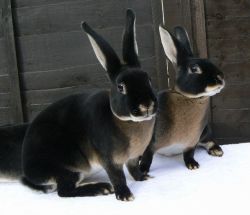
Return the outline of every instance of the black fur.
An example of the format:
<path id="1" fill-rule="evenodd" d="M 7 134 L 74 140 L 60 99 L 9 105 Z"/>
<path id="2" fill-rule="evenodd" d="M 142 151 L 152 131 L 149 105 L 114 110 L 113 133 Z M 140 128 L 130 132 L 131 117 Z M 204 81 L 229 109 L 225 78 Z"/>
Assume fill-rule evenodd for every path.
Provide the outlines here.
<path id="1" fill-rule="evenodd" d="M 129 154 L 133 152 L 129 134 L 123 127 L 140 126 L 144 126 L 145 123 L 152 123 L 152 128 L 154 123 L 154 117 L 157 107 L 157 100 L 150 83 L 147 73 L 143 72 L 138 64 L 133 64 L 131 59 L 124 59 L 128 61 L 125 65 L 121 64 L 119 59 L 114 51 L 109 44 L 85 23 L 83 23 L 83 28 L 91 39 L 95 41 L 105 59 L 104 65 L 111 80 L 112 84 L 111 91 L 102 90 L 90 92 L 86 91 L 80 94 L 70 96 L 51 105 L 37 116 L 29 127 L 23 143 L 22 158 L 24 175 L 23 182 L 27 185 L 34 189 L 38 189 L 45 191 L 52 186 L 56 186 L 58 195 L 62 197 L 91 196 L 112 193 L 111 185 L 104 183 L 90 184 L 82 186 L 77 185 L 80 179 L 81 174 L 89 171 L 92 167 L 93 163 L 98 163 L 105 169 L 112 183 L 117 199 L 124 200 L 132 200 L 133 196 L 126 184 L 126 179 L 123 170 L 123 164 L 130 159 L 135 159 Z M 134 56 L 134 46 L 131 45 L 133 34 L 135 16 L 131 10 L 127 11 L 127 21 L 123 44 L 131 47 L 124 47 L 124 56 Z M 144 105 L 148 111 L 141 111 L 140 105 Z M 133 169 L 134 162 L 132 162 L 128 165 Z M 133 122 L 139 118 L 141 122 Z M 121 90 L 121 85 L 125 88 Z M 153 104 L 153 109 L 149 107 Z"/>
<path id="2" fill-rule="evenodd" d="M 28 124 L 24 124 L 22 125 L 12 126 L 8 126 L 0 127 L 0 173 L 1 177 L 5 177 L 13 179 L 20 179 L 22 175 L 21 157 L 22 143 L 23 140 L 27 129 L 28 128 Z"/>

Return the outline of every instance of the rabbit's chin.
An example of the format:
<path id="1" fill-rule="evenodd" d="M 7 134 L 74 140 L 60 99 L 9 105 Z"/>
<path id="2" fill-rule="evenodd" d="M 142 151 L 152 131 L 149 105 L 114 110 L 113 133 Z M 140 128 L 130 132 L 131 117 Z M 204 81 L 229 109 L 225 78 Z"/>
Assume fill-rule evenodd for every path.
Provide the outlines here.
<path id="1" fill-rule="evenodd" d="M 219 93 L 220 93 L 224 86 L 221 86 L 214 90 L 205 90 L 207 91 L 202 93 L 196 94 L 186 93 L 182 91 L 177 88 L 176 87 L 176 91 L 183 95 L 184 96 L 190 98 L 196 98 L 209 97 L 213 96 Z"/>
<path id="2" fill-rule="evenodd" d="M 136 122 L 140 122 L 145 121 L 152 120 L 152 118 L 156 115 L 155 114 L 145 117 L 136 117 L 132 115 L 130 115 L 131 121 Z"/>
<path id="3" fill-rule="evenodd" d="M 113 113 L 119 120 L 124 121 L 128 121 L 139 122 L 151 120 L 155 117 L 156 114 L 153 114 L 146 117 L 139 117 L 133 116 L 131 113 L 130 116 L 120 116 L 113 112 Z"/>

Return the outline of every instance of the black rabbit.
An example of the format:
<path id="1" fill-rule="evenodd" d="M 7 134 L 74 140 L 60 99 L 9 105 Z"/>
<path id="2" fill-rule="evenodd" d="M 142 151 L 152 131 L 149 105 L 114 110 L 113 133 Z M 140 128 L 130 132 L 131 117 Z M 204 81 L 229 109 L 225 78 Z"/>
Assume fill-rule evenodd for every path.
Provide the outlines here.
<path id="1" fill-rule="evenodd" d="M 13 126 L 6 126 L 0 127 L 0 176 L 1 180 L 19 180 L 22 176 L 21 156 L 22 146 L 23 140 L 27 129 L 29 125 L 28 123 L 26 124 L 19 125 Z"/>
<path id="2" fill-rule="evenodd" d="M 16 147 L 19 151 L 22 145 L 22 166 L 17 165 L 10 171 L 15 172 L 18 177 L 22 174 L 22 182 L 29 187 L 46 192 L 57 190 L 58 196 L 65 197 L 104 195 L 115 192 L 117 199 L 126 201 L 133 200 L 133 195 L 126 184 L 126 180 L 123 170 L 123 164 L 126 164 L 131 175 L 137 180 L 147 180 L 147 175 L 142 174 L 138 168 L 137 157 L 142 155 L 150 141 L 153 131 L 157 106 L 157 99 L 148 76 L 141 68 L 139 61 L 135 30 L 135 15 L 131 9 L 127 10 L 126 25 L 123 40 L 123 59 L 125 63 L 121 63 L 117 55 L 110 45 L 86 23 L 82 23 L 82 27 L 88 36 L 98 60 L 107 72 L 111 82 L 111 90 L 84 91 L 80 94 L 69 96 L 51 105 L 39 114 L 30 125 L 26 125 L 16 128 L 20 134 L 14 141 L 18 143 Z M 100 166 L 105 169 L 111 181 L 113 187 L 108 183 L 98 183 L 80 184 L 86 175 L 91 174 L 91 168 L 96 165 Z M 25 134 L 23 145 L 21 142 Z"/>
<path id="3" fill-rule="evenodd" d="M 162 91 L 158 94 L 159 112 L 157 116 L 154 134 L 150 144 L 144 154 L 141 160 L 140 167 L 142 172 L 146 173 L 148 172 L 152 161 L 153 155 L 156 151 L 165 155 L 170 155 L 183 153 L 185 163 L 188 169 L 196 169 L 200 166 L 194 159 L 194 152 L 197 145 L 201 141 L 200 145 L 206 148 L 209 153 L 215 156 L 222 156 L 223 152 L 219 145 L 212 141 L 208 125 L 208 118 L 209 98 L 222 90 L 225 84 L 223 73 L 213 64 L 209 60 L 194 57 L 191 47 L 188 35 L 184 28 L 178 26 L 174 30 L 175 35 L 160 27 L 160 35 L 162 44 L 166 55 L 174 67 L 176 75 L 175 84 L 175 89 Z"/>

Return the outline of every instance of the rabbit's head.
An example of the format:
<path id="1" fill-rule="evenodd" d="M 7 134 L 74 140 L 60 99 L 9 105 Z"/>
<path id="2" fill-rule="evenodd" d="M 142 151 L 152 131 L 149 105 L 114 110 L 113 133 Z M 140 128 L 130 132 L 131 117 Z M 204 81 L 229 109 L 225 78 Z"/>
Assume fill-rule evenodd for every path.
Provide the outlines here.
<path id="1" fill-rule="evenodd" d="M 155 115 L 157 107 L 157 101 L 156 96 L 152 87 L 150 79 L 147 73 L 142 70 L 138 57 L 138 49 L 136 40 L 135 23 L 135 14 L 131 9 L 127 9 L 126 24 L 123 37 L 123 57 L 124 63 L 122 63 L 113 49 L 106 40 L 105 40 L 93 30 L 85 23 L 81 24 L 88 36 L 97 58 L 103 67 L 107 72 L 112 84 L 110 95 L 110 101 L 111 109 L 114 115 L 121 120 L 126 121 L 130 121 L 128 120 L 139 122 L 139 121 L 150 120 Z"/>
<path id="2" fill-rule="evenodd" d="M 207 59 L 203 59 L 194 57 L 191 47 L 190 42 L 188 35 L 186 31 L 183 27 L 174 27 L 174 35 L 160 26 L 159 28 L 161 40 L 165 53 L 167 57 L 173 65 L 176 74 L 175 83 L 175 90 L 180 93 L 190 98 L 197 98 L 207 96 L 212 96 L 220 92 L 223 88 L 225 84 L 224 77 L 223 73 L 212 63 Z"/>

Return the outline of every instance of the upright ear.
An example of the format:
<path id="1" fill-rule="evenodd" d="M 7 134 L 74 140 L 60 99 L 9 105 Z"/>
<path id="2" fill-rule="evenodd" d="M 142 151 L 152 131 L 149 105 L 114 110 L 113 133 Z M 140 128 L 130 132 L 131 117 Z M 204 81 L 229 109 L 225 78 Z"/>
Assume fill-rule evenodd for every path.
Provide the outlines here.
<path id="1" fill-rule="evenodd" d="M 123 58 L 125 62 L 126 63 L 131 66 L 140 66 L 140 63 L 138 57 L 138 48 L 136 38 L 136 31 L 135 26 L 136 18 L 134 13 L 133 10 L 129 9 L 128 8 L 126 15 L 126 24 L 123 37 Z"/>
<path id="2" fill-rule="evenodd" d="M 161 42 L 163 46 L 164 51 L 167 57 L 171 62 L 172 64 L 176 66 L 177 64 L 177 48 L 175 40 L 176 40 L 169 32 L 160 26 L 159 25 L 159 30 L 160 34 Z"/>
<path id="3" fill-rule="evenodd" d="M 187 32 L 185 29 L 186 28 L 180 27 L 182 26 L 178 26 L 174 28 L 174 31 L 176 38 L 182 45 L 186 50 L 188 54 L 188 55 L 193 56 L 193 52 L 191 46 L 190 40 Z"/>
<path id="4" fill-rule="evenodd" d="M 108 73 L 111 80 L 113 81 L 119 72 L 121 65 L 120 61 L 117 55 L 113 49 L 109 44 L 107 41 L 106 41 L 98 34 L 85 22 L 83 22 L 82 25 L 83 30 L 86 32 L 91 44 L 97 58 L 103 67 Z"/>

